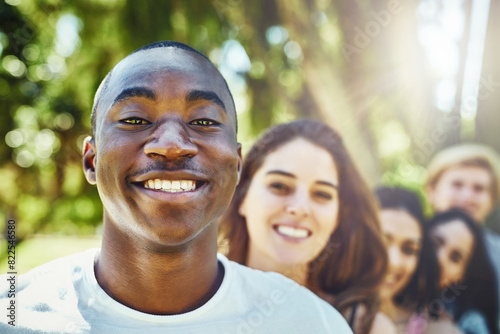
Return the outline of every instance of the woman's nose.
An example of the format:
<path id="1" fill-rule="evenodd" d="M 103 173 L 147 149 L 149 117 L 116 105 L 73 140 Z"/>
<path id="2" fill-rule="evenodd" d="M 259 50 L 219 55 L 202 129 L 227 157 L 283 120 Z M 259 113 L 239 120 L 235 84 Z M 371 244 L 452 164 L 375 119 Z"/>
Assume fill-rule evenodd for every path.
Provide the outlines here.
<path id="1" fill-rule="evenodd" d="M 393 245 L 388 248 L 388 252 L 389 262 L 390 267 L 394 269 L 394 268 L 398 268 L 401 266 L 402 262 L 402 260 L 400 252 L 397 246 Z"/>
<path id="2" fill-rule="evenodd" d="M 296 217 L 301 218 L 307 217 L 311 214 L 310 210 L 310 205 L 308 195 L 300 191 L 296 191 L 292 197 L 289 200 L 285 209 L 287 213 Z"/>

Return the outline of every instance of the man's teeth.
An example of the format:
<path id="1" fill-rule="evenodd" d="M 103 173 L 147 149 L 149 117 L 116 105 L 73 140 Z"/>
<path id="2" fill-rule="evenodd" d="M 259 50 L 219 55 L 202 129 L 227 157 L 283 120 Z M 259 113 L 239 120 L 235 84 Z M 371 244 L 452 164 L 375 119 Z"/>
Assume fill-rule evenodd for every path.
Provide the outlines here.
<path id="1" fill-rule="evenodd" d="M 165 180 L 156 179 L 152 180 L 144 181 L 144 187 L 148 189 L 152 189 L 159 190 L 167 192 L 178 192 L 191 191 L 196 189 L 196 181 L 190 180 Z"/>
<path id="2" fill-rule="evenodd" d="M 289 237 L 298 238 L 305 238 L 309 236 L 309 231 L 305 229 L 292 227 L 283 225 L 279 225 L 276 230 L 281 234 Z"/>

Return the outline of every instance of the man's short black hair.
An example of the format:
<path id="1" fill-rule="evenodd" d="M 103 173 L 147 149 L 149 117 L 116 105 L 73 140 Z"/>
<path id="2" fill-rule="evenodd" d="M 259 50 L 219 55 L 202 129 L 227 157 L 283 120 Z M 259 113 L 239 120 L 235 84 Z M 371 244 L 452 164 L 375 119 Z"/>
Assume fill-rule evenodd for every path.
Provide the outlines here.
<path id="1" fill-rule="evenodd" d="M 197 50 L 183 43 L 175 41 L 158 41 L 146 45 L 139 48 L 128 55 L 131 55 L 138 52 L 156 48 L 174 47 L 195 53 L 202 56 L 204 58 L 211 64 L 215 67 L 215 66 L 209 58 Z M 91 127 L 92 137 L 95 137 L 96 125 L 96 113 L 98 106 L 100 102 L 100 98 L 103 93 L 107 91 L 112 73 L 112 69 L 106 76 L 99 87 L 96 93 L 92 110 L 91 119 Z M 233 107 L 235 114 L 236 128 L 237 132 L 237 119 L 236 110 L 233 97 L 231 92 L 225 79 L 221 74 L 222 79 L 229 94 Z"/>
<path id="2" fill-rule="evenodd" d="M 210 59 L 203 54 L 197 50 L 183 43 L 175 41 L 158 41 L 146 45 L 139 48 L 129 54 L 133 54 L 138 52 L 151 49 L 167 47 L 174 47 L 188 51 L 190 51 L 200 55 L 211 63 L 212 63 Z"/>

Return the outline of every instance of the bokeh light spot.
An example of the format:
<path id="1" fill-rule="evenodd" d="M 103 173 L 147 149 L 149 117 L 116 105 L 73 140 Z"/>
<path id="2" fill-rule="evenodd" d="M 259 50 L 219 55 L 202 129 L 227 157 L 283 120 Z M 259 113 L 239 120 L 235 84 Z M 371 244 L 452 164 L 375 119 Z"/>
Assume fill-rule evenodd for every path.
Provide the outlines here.
<path id="1" fill-rule="evenodd" d="M 17 130 L 13 130 L 9 132 L 8 132 L 5 137 L 5 141 L 8 146 L 12 148 L 16 148 L 22 145 L 24 141 L 24 140 L 23 136 L 21 132 Z"/>

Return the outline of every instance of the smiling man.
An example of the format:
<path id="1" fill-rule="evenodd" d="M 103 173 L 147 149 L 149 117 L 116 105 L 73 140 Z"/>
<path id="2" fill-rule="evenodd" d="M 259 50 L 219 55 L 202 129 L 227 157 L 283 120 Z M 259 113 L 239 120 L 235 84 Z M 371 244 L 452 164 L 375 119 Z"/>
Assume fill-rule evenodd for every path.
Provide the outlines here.
<path id="1" fill-rule="evenodd" d="M 158 42 L 144 47 L 127 56 L 109 73 L 96 94 L 92 119 L 92 136 L 84 142 L 83 169 L 89 183 L 96 185 L 104 208 L 102 249 L 88 251 L 57 260 L 37 268 L 19 278 L 17 297 L 19 320 L 13 328 L 4 317 L 0 318 L 0 331 L 12 333 L 321 333 L 351 333 L 350 329 L 338 312 L 310 292 L 278 274 L 260 272 L 239 265 L 217 254 L 217 219 L 229 204 L 239 177 L 241 162 L 240 147 L 236 140 L 236 116 L 233 99 L 225 81 L 213 64 L 196 50 L 178 42 Z M 6 292 L 0 297 L 3 303 L 9 303 Z"/>

